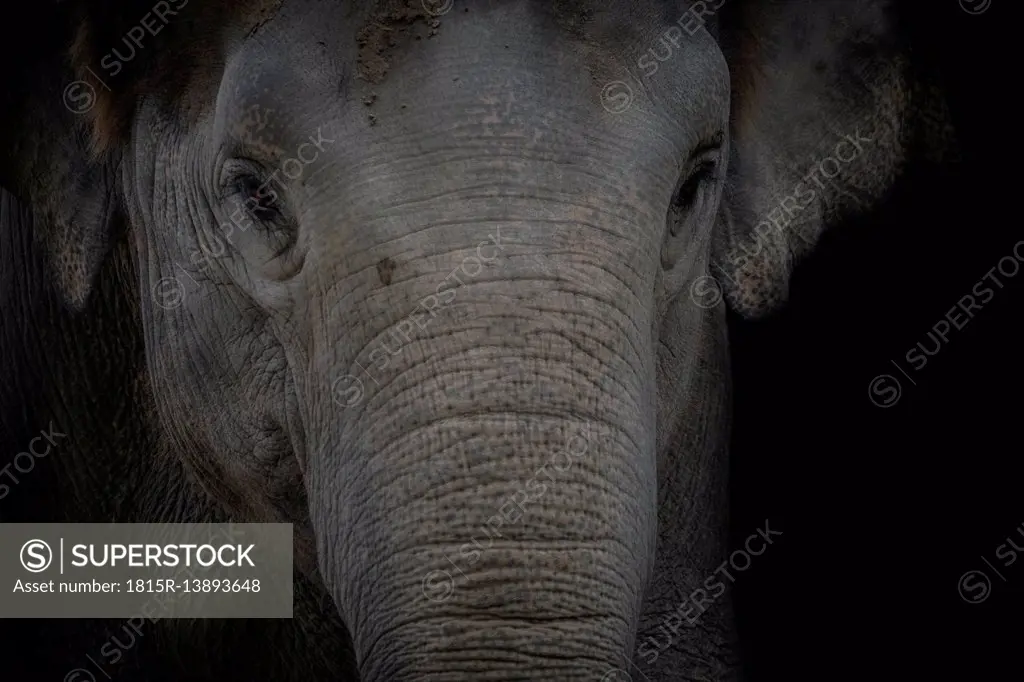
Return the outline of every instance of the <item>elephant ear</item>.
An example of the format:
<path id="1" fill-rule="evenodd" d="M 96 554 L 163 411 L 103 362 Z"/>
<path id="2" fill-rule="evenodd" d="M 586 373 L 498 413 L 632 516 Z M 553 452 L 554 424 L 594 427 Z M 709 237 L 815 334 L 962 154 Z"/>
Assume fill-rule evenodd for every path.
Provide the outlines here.
<path id="1" fill-rule="evenodd" d="M 729 169 L 713 245 L 713 269 L 731 307 L 747 318 L 759 318 L 778 308 L 788 297 L 789 280 L 796 262 L 812 250 L 827 227 L 878 202 L 894 182 L 909 158 L 918 154 L 937 161 L 956 157 L 956 145 L 945 101 L 935 84 L 918 77 L 901 42 L 893 6 L 882 0 L 777 0 L 734 4 L 734 11 L 721 18 L 719 39 L 732 76 L 731 139 Z"/>
<path id="2" fill-rule="evenodd" d="M 34 15 L 8 25 L 0 49 L 8 55 L 6 63 L 17 66 L 0 97 L 0 185 L 29 209 L 34 239 L 44 247 L 50 281 L 71 309 L 83 309 L 103 260 L 110 248 L 116 207 L 116 167 L 114 153 L 99 150 L 91 138 L 94 133 L 88 114 L 97 101 L 96 87 L 75 77 L 68 51 L 74 42 L 75 26 L 66 4 L 42 4 L 33 7 Z"/>

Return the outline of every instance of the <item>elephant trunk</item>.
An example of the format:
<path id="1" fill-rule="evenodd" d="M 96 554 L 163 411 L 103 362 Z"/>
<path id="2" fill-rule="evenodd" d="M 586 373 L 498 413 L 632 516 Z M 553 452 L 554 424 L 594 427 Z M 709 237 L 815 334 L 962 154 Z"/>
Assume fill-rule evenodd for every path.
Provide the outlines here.
<path id="1" fill-rule="evenodd" d="M 597 679 L 631 653 L 656 533 L 653 382 L 650 321 L 636 318 L 629 305 L 628 273 L 580 269 L 579 254 L 562 254 L 560 263 L 535 256 L 537 249 L 502 243 L 501 263 L 464 277 L 449 299 L 432 287 L 428 295 L 446 300 L 421 319 L 380 309 L 377 323 L 345 330 L 356 343 L 326 345 L 312 356 L 323 408 L 312 419 L 306 477 L 322 572 L 352 633 L 364 680 Z M 442 274 L 474 255 L 495 255 L 464 241 L 461 248 L 442 254 Z M 425 292 L 409 288 L 398 297 L 415 301 Z M 571 282 L 558 275 L 574 267 L 582 274 Z M 486 231 L 473 236 L 486 244 Z"/>

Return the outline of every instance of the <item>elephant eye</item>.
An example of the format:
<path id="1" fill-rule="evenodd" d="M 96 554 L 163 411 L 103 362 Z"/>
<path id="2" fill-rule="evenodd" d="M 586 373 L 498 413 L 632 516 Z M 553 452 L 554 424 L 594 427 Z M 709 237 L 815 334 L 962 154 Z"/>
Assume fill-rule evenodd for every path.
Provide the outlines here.
<path id="1" fill-rule="evenodd" d="M 234 161 L 224 172 L 221 201 L 230 200 L 230 205 L 226 208 L 227 214 L 221 224 L 228 241 L 241 250 L 262 249 L 266 251 L 252 251 L 249 255 L 254 258 L 276 258 L 288 252 L 297 240 L 297 226 L 292 218 L 284 199 L 284 188 L 272 178 L 268 179 L 255 163 L 244 161 Z M 243 237 L 252 227 L 260 239 L 254 241 Z"/>
<path id="2" fill-rule="evenodd" d="M 677 237 L 687 221 L 687 216 L 697 205 L 701 197 L 701 192 L 707 188 L 712 187 L 716 179 L 717 164 L 714 160 L 706 159 L 700 163 L 680 185 L 673 198 L 670 213 L 670 234 Z"/>
<path id="3" fill-rule="evenodd" d="M 242 199 L 246 210 L 251 214 L 253 218 L 265 222 L 270 222 L 281 216 L 281 209 L 280 200 L 276 191 L 271 187 L 269 182 L 262 183 L 255 175 L 242 175 L 235 181 L 235 188 Z"/>
<path id="4" fill-rule="evenodd" d="M 674 206 L 678 208 L 684 209 L 693 205 L 702 186 L 715 180 L 716 165 L 714 161 L 706 160 L 700 164 L 680 186 L 673 201 Z"/>

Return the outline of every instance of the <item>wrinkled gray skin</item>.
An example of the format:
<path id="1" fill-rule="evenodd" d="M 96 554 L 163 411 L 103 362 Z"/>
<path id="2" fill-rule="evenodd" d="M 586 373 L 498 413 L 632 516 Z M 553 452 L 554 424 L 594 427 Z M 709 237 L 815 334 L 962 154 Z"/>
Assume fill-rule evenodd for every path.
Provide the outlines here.
<path id="1" fill-rule="evenodd" d="M 29 136 L 15 151 L 9 187 L 33 208 L 54 280 L 76 315 L 111 313 L 92 289 L 130 291 L 146 347 L 137 392 L 153 408 L 145 423 L 152 452 L 185 466 L 188 478 L 175 478 L 175 464 L 158 464 L 134 484 L 168 497 L 118 517 L 152 520 L 230 515 L 237 520 L 294 522 L 300 583 L 294 624 L 268 625 L 256 641 L 287 637 L 291 656 L 278 671 L 255 650 L 245 656 L 287 679 L 335 679 L 344 672 L 345 631 L 316 604 L 321 591 L 333 598 L 364 680 L 569 679 L 648 679 L 738 679 L 728 594 L 703 588 L 728 553 L 725 541 L 729 369 L 723 305 L 707 305 L 708 271 L 722 281 L 728 302 L 753 318 L 783 301 L 791 265 L 831 220 L 880 196 L 899 168 L 914 128 L 912 85 L 902 80 L 902 61 L 881 44 L 888 26 L 877 3 L 780 3 L 773 12 L 735 11 L 732 34 L 708 15 L 709 29 L 662 36 L 690 7 L 686 2 L 458 2 L 433 31 L 423 13 L 396 33 L 384 6 L 289 0 L 220 14 L 221 23 L 187 48 L 201 55 L 171 105 L 159 89 L 143 92 L 125 125 L 90 162 L 78 136 L 55 142 Z M 758 237 L 753 229 L 847 133 L 872 140 L 786 227 Z M 224 233 L 242 199 L 236 185 L 246 173 L 259 183 L 279 170 L 275 207 Z M 666 641 L 665 618 L 695 591 L 705 613 Z M 38 179 L 57 157 L 71 157 L 76 183 Z M 633 100 L 623 112 L 605 90 L 612 80 L 630 83 Z M 397 38 L 376 61 L 373 40 L 390 27 Z M 649 47 L 664 58 L 653 75 L 639 65 Z M 115 210 L 128 230 L 106 232 Z M 130 447 L 123 437 L 105 441 L 108 452 Z M 70 130 L 73 118 L 64 110 L 49 112 Z"/>

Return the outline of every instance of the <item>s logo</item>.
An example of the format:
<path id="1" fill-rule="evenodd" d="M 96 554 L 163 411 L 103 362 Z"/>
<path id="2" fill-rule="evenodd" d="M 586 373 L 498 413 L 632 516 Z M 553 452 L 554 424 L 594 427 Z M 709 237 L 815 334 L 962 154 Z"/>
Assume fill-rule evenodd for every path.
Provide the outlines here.
<path id="1" fill-rule="evenodd" d="M 33 539 L 25 543 L 22 547 L 20 553 L 20 559 L 24 568 L 30 572 L 37 573 L 44 571 L 49 567 L 52 561 L 52 550 L 46 542 L 37 539 Z"/>

